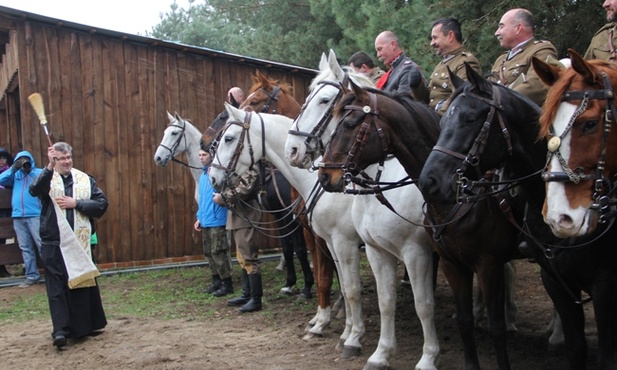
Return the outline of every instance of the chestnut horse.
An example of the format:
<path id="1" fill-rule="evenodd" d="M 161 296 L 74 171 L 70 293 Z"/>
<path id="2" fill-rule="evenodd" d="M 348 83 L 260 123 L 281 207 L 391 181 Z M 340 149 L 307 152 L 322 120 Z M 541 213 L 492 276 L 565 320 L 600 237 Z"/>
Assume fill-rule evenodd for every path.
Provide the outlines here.
<path id="1" fill-rule="evenodd" d="M 542 211 L 544 219 L 556 236 L 593 238 L 589 245 L 577 240 L 574 247 L 555 256 L 565 284 L 573 294 L 579 297 L 582 290 L 592 298 L 598 335 L 598 365 L 600 369 L 617 369 L 617 322 L 614 318 L 617 307 L 617 269 L 615 265 L 617 250 L 614 245 L 617 231 L 612 225 L 615 215 L 615 177 L 617 173 L 617 134 L 612 126 L 617 115 L 615 89 L 617 85 L 617 67 L 614 63 L 597 60 L 586 61 L 574 51 L 570 49 L 571 67 L 564 71 L 534 58 L 533 65 L 540 78 L 550 87 L 540 121 L 540 136 L 547 140 L 549 154 L 543 178 L 546 182 L 546 198 Z M 584 330 L 584 316 L 580 301 L 576 302 L 563 290 L 550 294 L 556 304 L 562 301 L 570 317 L 562 316 L 571 369 L 585 369 L 586 345 Z"/>
<path id="2" fill-rule="evenodd" d="M 313 262 L 314 275 L 317 281 L 318 312 L 309 322 L 305 339 L 309 339 L 315 336 L 323 336 L 323 329 L 328 326 L 331 320 L 331 290 L 335 269 L 335 263 L 324 240 L 317 235 L 313 233 L 304 216 L 297 217 L 303 224 L 304 237 Z M 255 75 L 251 76 L 253 83 L 246 100 L 238 107 L 252 111 L 270 113 L 274 111 L 286 117 L 295 118 L 300 111 L 300 106 L 291 95 L 291 86 L 268 78 L 257 70 Z M 201 143 L 202 149 L 207 150 L 216 145 L 215 139 L 228 120 L 228 112 L 225 110 L 217 116 L 202 134 Z M 299 196 L 292 187 L 294 199 Z"/>
<path id="3" fill-rule="evenodd" d="M 489 333 L 494 343 L 499 369 L 510 369 L 506 346 L 506 324 L 504 312 L 504 264 L 516 256 L 518 243 L 517 236 L 519 232 L 501 212 L 497 203 L 491 198 L 480 198 L 473 202 L 451 205 L 447 204 L 429 203 L 427 209 L 426 228 L 436 241 L 435 248 L 442 261 L 441 266 L 455 297 L 459 330 L 463 340 L 466 369 L 478 369 L 479 365 L 474 338 L 473 295 L 473 276 L 475 272 L 486 303 L 489 320 Z M 392 96 L 379 90 L 365 89 L 354 86 L 352 91 L 345 95 L 334 111 L 338 124 L 326 149 L 319 172 L 320 181 L 327 191 L 342 191 L 347 177 L 355 175 L 372 163 L 383 162 L 387 154 L 395 154 L 411 178 L 418 179 L 424 164 L 439 136 L 439 116 L 425 104 L 412 100 L 406 95 Z"/>

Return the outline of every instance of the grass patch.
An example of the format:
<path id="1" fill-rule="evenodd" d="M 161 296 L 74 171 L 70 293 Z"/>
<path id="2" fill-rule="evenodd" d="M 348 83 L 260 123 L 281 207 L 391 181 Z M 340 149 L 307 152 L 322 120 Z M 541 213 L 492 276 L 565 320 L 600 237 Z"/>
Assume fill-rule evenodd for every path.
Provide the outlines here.
<path id="1" fill-rule="evenodd" d="M 143 318 L 201 320 L 230 317 L 237 314 L 236 310 L 226 306 L 226 300 L 241 293 L 241 268 L 235 264 L 233 280 L 235 292 L 232 296 L 219 298 L 203 293 L 203 289 L 211 283 L 210 270 L 207 266 L 176 268 L 106 275 L 98 278 L 104 308 L 108 319 L 135 318 Z M 279 261 L 262 261 L 262 268 L 264 296 L 264 310 L 259 313 L 267 318 L 273 318 L 279 314 L 293 314 L 300 311 L 313 312 L 317 304 L 316 297 L 306 302 L 297 302 L 295 296 L 279 296 L 279 291 L 286 283 L 286 274 L 274 270 Z M 8 323 L 50 318 L 45 290 L 35 292 L 5 288 L 14 290 L 3 299 L 0 309 L 0 325 Z M 299 263 L 296 262 L 297 288 L 303 287 L 304 281 Z M 317 291 L 313 286 L 313 295 Z"/>

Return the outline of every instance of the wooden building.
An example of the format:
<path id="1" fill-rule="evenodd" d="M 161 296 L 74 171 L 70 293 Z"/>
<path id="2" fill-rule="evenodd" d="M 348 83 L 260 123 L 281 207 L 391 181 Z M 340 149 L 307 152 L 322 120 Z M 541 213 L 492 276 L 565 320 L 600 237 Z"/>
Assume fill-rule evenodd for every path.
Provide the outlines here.
<path id="1" fill-rule="evenodd" d="M 47 139 L 33 110 L 27 102 L 27 97 L 36 92 L 43 96 L 49 128 L 53 141 L 66 141 L 74 147 L 74 166 L 93 175 L 109 199 L 110 206 L 106 214 L 98 223 L 100 246 L 97 251 L 98 261 L 109 266 L 125 266 L 170 261 L 178 261 L 202 254 L 200 235 L 192 229 L 196 207 L 194 199 L 194 182 L 187 169 L 172 163 L 163 169 L 155 165 L 153 157 L 168 121 L 166 112 L 177 112 L 203 130 L 223 108 L 226 92 L 231 86 L 239 86 L 247 90 L 252 86 L 250 77 L 257 69 L 272 78 L 292 84 L 295 99 L 303 103 L 315 70 L 246 57 L 213 50 L 95 28 L 0 6 L 0 145 L 15 153 L 21 150 L 31 151 L 39 168 L 46 164 Z M 270 239 L 265 243 L 277 245 L 277 240 Z M 321 52 L 315 51 L 316 65 Z"/>

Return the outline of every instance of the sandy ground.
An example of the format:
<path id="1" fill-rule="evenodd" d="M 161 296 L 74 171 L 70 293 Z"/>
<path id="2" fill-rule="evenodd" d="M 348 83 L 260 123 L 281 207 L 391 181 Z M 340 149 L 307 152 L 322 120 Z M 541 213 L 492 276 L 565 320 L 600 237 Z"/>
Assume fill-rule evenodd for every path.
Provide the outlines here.
<path id="1" fill-rule="evenodd" d="M 51 324 L 49 320 L 4 324 L 0 333 L 0 356 L 3 369 L 252 369 L 361 369 L 376 346 L 379 334 L 379 314 L 374 284 L 369 274 L 363 277 L 363 307 L 367 331 L 363 341 L 363 354 L 353 359 L 340 359 L 335 347 L 344 324 L 343 319 L 334 319 L 325 336 L 307 341 L 303 340 L 305 325 L 316 311 L 304 310 L 290 316 L 284 306 L 291 304 L 285 299 L 275 299 L 276 293 L 266 293 L 265 310 L 258 313 L 239 315 L 234 308 L 227 307 L 223 298 L 214 308 L 221 313 L 217 318 L 202 320 L 163 320 L 155 318 L 143 319 L 127 317 L 110 319 L 107 327 L 100 335 L 70 342 L 66 350 L 61 351 L 52 346 L 50 336 Z M 519 306 L 517 324 L 519 331 L 510 335 L 508 343 L 512 369 L 563 369 L 567 368 L 563 349 L 548 350 L 546 329 L 551 317 L 552 307 L 541 285 L 537 265 L 524 261 L 517 261 L 516 294 Z M 398 289 L 397 324 L 398 353 L 390 365 L 395 369 L 412 369 L 421 355 L 422 339 L 420 325 L 414 311 L 411 290 L 404 285 Z M 436 322 L 441 348 L 440 369 L 463 369 L 462 349 L 455 320 L 451 317 L 455 310 L 450 289 L 440 273 L 436 295 L 437 307 Z M 483 368 L 496 368 L 492 346 L 485 332 L 478 328 L 476 336 Z M 21 295 L 44 291 L 43 284 L 27 289 L 12 287 L 0 289 L 0 304 Z M 594 369 L 596 334 L 592 317 L 588 317 L 588 338 L 590 349 L 589 369 Z M 115 289 L 102 282 L 103 297 L 106 289 Z M 273 291 L 277 287 L 266 287 Z"/>

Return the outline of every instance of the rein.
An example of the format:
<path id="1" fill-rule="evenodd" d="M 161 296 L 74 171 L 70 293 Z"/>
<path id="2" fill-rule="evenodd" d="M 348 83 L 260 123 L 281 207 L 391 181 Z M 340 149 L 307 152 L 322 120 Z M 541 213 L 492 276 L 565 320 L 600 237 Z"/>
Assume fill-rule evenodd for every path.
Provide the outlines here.
<path id="1" fill-rule="evenodd" d="M 455 182 L 456 190 L 456 203 L 463 203 L 477 201 L 479 197 L 483 198 L 490 197 L 499 192 L 508 190 L 516 186 L 516 183 L 538 174 L 539 172 L 531 174 L 522 178 L 509 180 L 502 182 L 491 182 L 486 180 L 485 175 L 481 173 L 479 167 L 480 161 L 480 157 L 487 143 L 490 129 L 495 117 L 495 113 L 497 113 L 497 120 L 500 126 L 502 134 L 506 142 L 508 152 L 511 157 L 513 150 L 513 146 L 511 140 L 511 136 L 504 122 L 502 113 L 504 108 L 501 102 L 501 98 L 499 90 L 496 86 L 492 86 L 492 98 L 488 99 L 475 93 L 467 92 L 464 94 L 474 98 L 483 102 L 490 106 L 489 112 L 472 146 L 466 155 L 452 150 L 443 146 L 435 145 L 432 150 L 443 153 L 456 158 L 462 160 L 461 166 L 456 171 L 456 178 Z M 511 184 L 511 186 L 500 189 L 502 190 L 486 193 L 477 193 L 472 190 L 477 186 L 486 187 L 502 185 L 505 184 Z M 475 168 L 477 177 L 481 180 L 473 181 L 468 179 L 464 174 L 469 167 Z"/>
<path id="2" fill-rule="evenodd" d="M 549 141 L 548 146 L 547 160 L 542 177 L 545 182 L 555 181 L 560 182 L 571 182 L 576 184 L 586 180 L 594 180 L 593 189 L 593 203 L 590 208 L 599 212 L 599 222 L 604 223 L 617 215 L 617 201 L 615 197 L 617 190 L 616 182 L 606 178 L 603 174 L 606 162 L 607 142 L 613 121 L 617 115 L 617 109 L 615 105 L 615 95 L 607 73 L 602 70 L 601 74 L 604 82 L 604 89 L 571 91 L 566 92 L 562 97 L 562 101 L 582 100 L 561 135 L 556 136 L 552 126 L 550 131 L 553 136 Z M 596 166 L 595 173 L 584 173 L 582 169 L 571 169 L 561 154 L 559 149 L 563 140 L 570 132 L 576 120 L 587 108 L 589 100 L 606 100 L 606 108 L 604 114 L 604 122 L 600 157 Z M 557 158 L 564 172 L 555 172 L 547 171 L 553 156 Z M 604 188 L 608 190 L 603 194 Z"/>
<path id="3" fill-rule="evenodd" d="M 271 109 L 270 108 L 272 104 L 272 109 L 271 113 L 273 114 L 277 114 L 277 105 L 281 89 L 279 86 L 275 86 L 273 90 L 272 94 L 270 94 L 262 87 L 258 90 L 263 92 L 269 98 L 266 102 L 262 107 L 260 111 L 260 113 L 267 113 Z"/>
<path id="4" fill-rule="evenodd" d="M 226 166 L 213 162 L 211 166 L 224 171 L 225 181 L 225 186 L 233 190 L 235 198 L 246 207 L 255 210 L 265 213 L 276 214 L 282 211 L 288 211 L 287 213 L 271 222 L 256 222 L 248 218 L 246 214 L 237 214 L 241 217 L 259 232 L 270 237 L 282 239 L 294 233 L 298 227 L 302 227 L 299 223 L 291 230 L 287 233 L 276 236 L 267 234 L 266 231 L 278 231 L 286 229 L 293 222 L 293 218 L 289 223 L 275 228 L 265 227 L 262 225 L 274 224 L 294 213 L 296 209 L 300 209 L 299 205 L 302 200 L 298 198 L 287 207 L 276 210 L 265 210 L 261 207 L 257 208 L 237 197 L 236 187 L 234 184 L 234 178 L 240 178 L 236 171 L 236 167 L 245 145 L 245 140 L 248 146 L 251 161 L 248 171 L 254 170 L 255 163 L 259 165 L 259 174 L 261 178 L 261 184 L 262 188 L 257 192 L 258 204 L 263 205 L 260 194 L 261 196 L 265 192 L 263 188 L 265 175 L 265 146 L 266 141 L 263 118 L 258 114 L 257 115 L 260 119 L 262 127 L 262 157 L 259 161 L 255 161 L 253 148 L 248 131 L 250 127 L 252 112 L 245 112 L 244 121 L 229 121 L 226 125 L 218 134 L 216 141 L 220 143 L 223 138 L 225 131 L 232 125 L 237 125 L 242 127 L 242 131 L 239 139 L 229 164 Z M 284 204 L 276 183 L 275 176 L 272 168 L 270 165 L 272 180 L 274 183 L 278 199 L 281 204 Z M 225 198 L 226 207 L 231 209 L 233 205 L 229 204 Z"/>

